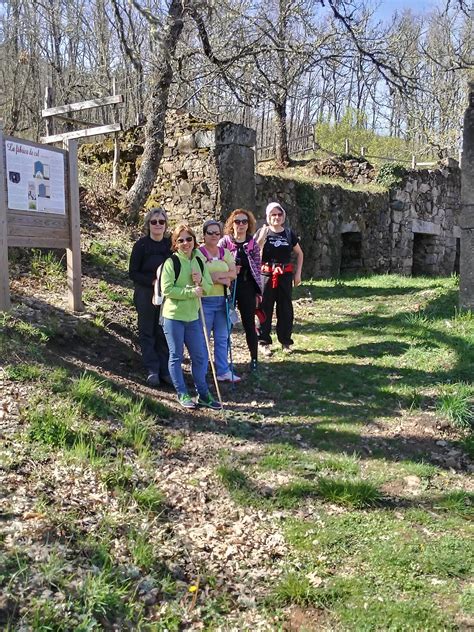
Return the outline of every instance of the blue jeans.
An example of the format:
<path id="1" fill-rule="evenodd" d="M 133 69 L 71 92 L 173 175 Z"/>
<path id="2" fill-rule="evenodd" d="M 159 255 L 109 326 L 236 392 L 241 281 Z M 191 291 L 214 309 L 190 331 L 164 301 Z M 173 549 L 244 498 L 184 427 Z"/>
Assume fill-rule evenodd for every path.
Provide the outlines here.
<path id="1" fill-rule="evenodd" d="M 212 331 L 214 342 L 214 356 L 217 375 L 223 375 L 230 369 L 227 357 L 229 337 L 229 333 L 226 310 L 226 300 L 224 296 L 211 296 L 202 298 L 202 302 L 208 336 L 210 338 Z"/>
<path id="2" fill-rule="evenodd" d="M 207 366 L 207 356 L 204 336 L 201 324 L 199 320 L 189 322 L 164 318 L 163 327 L 169 349 L 169 372 L 174 386 L 179 396 L 187 393 L 187 389 L 184 379 L 182 368 L 184 345 L 186 345 L 191 361 L 191 367 L 193 379 L 199 396 L 206 397 L 209 392 L 209 388 L 206 380 Z"/>

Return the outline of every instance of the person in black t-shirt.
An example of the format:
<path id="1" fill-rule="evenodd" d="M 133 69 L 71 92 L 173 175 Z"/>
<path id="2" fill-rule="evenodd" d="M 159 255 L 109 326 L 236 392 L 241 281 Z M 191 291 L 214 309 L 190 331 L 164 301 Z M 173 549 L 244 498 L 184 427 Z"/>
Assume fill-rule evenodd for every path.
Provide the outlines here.
<path id="1" fill-rule="evenodd" d="M 138 322 L 139 340 L 144 367 L 147 371 L 147 383 L 151 386 L 159 386 L 161 382 L 172 385 L 168 367 L 169 351 L 162 327 L 159 322 L 160 318 L 160 306 L 152 305 L 152 300 L 157 269 L 171 254 L 171 243 L 170 238 L 165 236 L 167 225 L 167 218 L 166 213 L 161 207 L 151 208 L 144 219 L 144 228 L 145 236 L 139 239 L 133 246 L 129 266 L 129 276 L 134 282 L 134 302 L 138 315 Z"/>
<path id="2" fill-rule="evenodd" d="M 298 236 L 290 229 L 284 227 L 286 212 L 279 203 L 270 203 L 266 209 L 267 224 L 256 233 L 255 238 L 260 247 L 262 254 L 262 278 L 264 287 L 262 307 L 267 319 L 260 325 L 259 342 L 263 355 L 270 355 L 272 317 L 275 304 L 277 321 L 276 328 L 277 337 L 285 352 L 291 352 L 293 323 L 294 317 L 292 302 L 292 285 L 300 285 L 303 260 L 303 252 L 300 245 Z M 296 254 L 297 260 L 295 270 L 291 263 L 292 252 Z"/>

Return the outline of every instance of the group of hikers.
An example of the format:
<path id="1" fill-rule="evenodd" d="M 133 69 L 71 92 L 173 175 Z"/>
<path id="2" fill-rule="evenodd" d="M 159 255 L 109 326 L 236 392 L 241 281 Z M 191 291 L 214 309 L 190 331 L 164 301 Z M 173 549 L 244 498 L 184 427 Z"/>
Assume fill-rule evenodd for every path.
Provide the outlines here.
<path id="1" fill-rule="evenodd" d="M 250 372 L 258 371 L 258 351 L 268 358 L 271 354 L 271 332 L 273 311 L 276 307 L 276 334 L 284 352 L 291 353 L 293 322 L 292 288 L 301 282 L 303 255 L 297 234 L 285 226 L 286 213 L 281 204 L 273 202 L 266 207 L 266 224 L 256 231 L 256 221 L 252 212 L 239 208 L 231 212 L 223 228 L 219 220 L 209 219 L 202 224 L 203 242 L 199 245 L 194 231 L 188 223 L 179 222 L 169 234 L 167 213 L 160 207 L 151 208 L 144 218 L 144 236 L 133 245 L 128 272 L 135 285 L 134 302 L 138 315 L 139 341 L 148 384 L 154 388 L 162 384 L 173 386 L 177 393 L 179 402 L 186 410 L 201 406 L 217 410 L 223 405 L 211 395 L 207 380 L 209 360 L 217 382 L 239 383 L 241 378 L 235 373 L 230 344 L 232 327 L 239 319 L 236 308 L 239 312 L 250 356 Z M 196 400 L 189 394 L 182 370 L 184 346 L 189 354 L 193 379 L 198 395 Z M 214 358 L 209 358 L 211 337 L 213 338 Z M 297 258 L 294 266 L 291 260 L 293 253 Z"/>

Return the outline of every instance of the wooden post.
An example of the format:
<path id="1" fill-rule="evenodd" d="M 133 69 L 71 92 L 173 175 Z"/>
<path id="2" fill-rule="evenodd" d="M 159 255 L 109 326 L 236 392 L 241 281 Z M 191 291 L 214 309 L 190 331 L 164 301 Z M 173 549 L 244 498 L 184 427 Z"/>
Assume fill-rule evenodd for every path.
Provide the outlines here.
<path id="1" fill-rule="evenodd" d="M 80 221 L 80 203 L 79 196 L 78 163 L 77 140 L 71 139 L 64 140 L 64 146 L 67 150 L 68 170 L 69 215 L 70 229 L 70 246 L 67 250 L 67 272 L 68 298 L 69 308 L 73 311 L 83 311 L 81 278 L 82 274 L 81 269 Z"/>
<path id="2" fill-rule="evenodd" d="M 350 146 L 349 139 L 345 139 L 345 154 L 348 155 L 350 154 Z"/>
<path id="3" fill-rule="evenodd" d="M 461 221 L 460 264 L 460 297 L 459 302 L 461 310 L 470 310 L 474 312 L 474 79 L 468 83 L 469 95 L 468 106 L 465 112 L 463 130 L 463 161 L 461 173 Z"/>
<path id="4" fill-rule="evenodd" d="M 417 164 L 416 160 L 416 156 L 414 155 L 412 155 L 412 159 L 411 166 L 412 169 L 415 169 Z"/>
<path id="5" fill-rule="evenodd" d="M 114 147 L 113 170 L 113 182 L 112 184 L 114 189 L 118 188 L 120 181 L 120 173 L 119 169 L 120 163 L 120 142 L 118 133 L 114 133 Z M 113 95 L 116 95 L 116 79 L 117 78 L 113 77 Z M 118 110 L 117 106 L 113 106 L 114 110 L 115 117 L 118 117 Z M 114 122 L 116 123 L 119 121 L 115 120 Z"/>
<path id="6" fill-rule="evenodd" d="M 2 128 L 0 126 L 0 311 L 7 311 L 11 308 L 9 285 L 8 241 L 7 208 L 7 196 L 6 189 L 7 185 L 6 174 L 5 151 L 5 142 Z"/>
<path id="7" fill-rule="evenodd" d="M 363 157 L 365 156 L 366 148 L 362 146 L 360 150 L 360 154 L 362 158 Z"/>

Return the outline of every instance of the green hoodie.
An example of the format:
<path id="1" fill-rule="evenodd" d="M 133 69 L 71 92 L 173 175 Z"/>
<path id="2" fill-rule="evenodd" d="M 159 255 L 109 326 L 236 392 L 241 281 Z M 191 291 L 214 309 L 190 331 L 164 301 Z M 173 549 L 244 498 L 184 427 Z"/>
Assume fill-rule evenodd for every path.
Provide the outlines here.
<path id="1" fill-rule="evenodd" d="M 201 273 L 200 267 L 195 258 L 198 257 L 205 263 L 205 259 L 199 251 L 193 250 L 191 261 L 186 255 L 179 252 L 175 253 L 179 258 L 181 266 L 179 275 L 176 280 L 172 257 L 168 258 L 163 265 L 161 280 L 161 291 L 165 299 L 162 309 L 164 318 L 189 322 L 199 319 L 199 300 L 195 293 L 195 286 L 192 280 L 191 273 L 194 271 Z M 201 285 L 205 293 L 209 292 L 212 287 L 212 280 L 206 265 L 204 265 L 204 271 Z"/>

